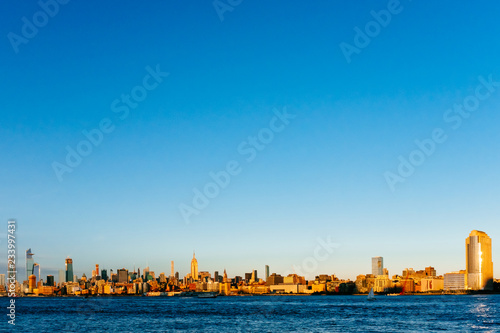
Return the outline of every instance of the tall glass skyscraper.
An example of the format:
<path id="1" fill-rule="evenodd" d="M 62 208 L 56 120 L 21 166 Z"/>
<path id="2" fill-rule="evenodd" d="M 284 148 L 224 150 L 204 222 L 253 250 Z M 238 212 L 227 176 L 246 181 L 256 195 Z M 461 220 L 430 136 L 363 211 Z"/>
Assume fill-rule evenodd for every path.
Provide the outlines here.
<path id="1" fill-rule="evenodd" d="M 373 257 L 372 260 L 372 274 L 375 276 L 379 275 L 383 275 L 383 258 L 379 256 L 380 257 Z"/>
<path id="2" fill-rule="evenodd" d="M 492 257 L 491 238 L 484 232 L 476 230 L 472 230 L 468 238 L 466 238 L 466 268 L 465 283 L 467 289 L 478 290 L 493 290 L 493 268 Z"/>
<path id="3" fill-rule="evenodd" d="M 65 258 L 66 274 L 66 282 L 73 282 L 73 272 L 72 259 L 68 258 L 66 260 Z"/>
<path id="4" fill-rule="evenodd" d="M 26 251 L 26 280 L 28 280 L 29 276 L 33 274 L 34 264 L 33 253 L 31 252 L 31 248 L 27 250 Z"/>

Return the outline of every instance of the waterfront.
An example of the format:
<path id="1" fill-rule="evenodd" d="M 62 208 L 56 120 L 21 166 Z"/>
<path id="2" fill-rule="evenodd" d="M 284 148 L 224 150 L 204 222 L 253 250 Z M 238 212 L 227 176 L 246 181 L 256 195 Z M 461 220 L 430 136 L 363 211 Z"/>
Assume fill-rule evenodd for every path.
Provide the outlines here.
<path id="1" fill-rule="evenodd" d="M 367 302 L 365 296 L 306 296 L 302 297 L 274 296 L 219 297 L 215 299 L 208 299 L 172 297 L 107 297 L 75 298 L 62 297 L 52 298 L 18 298 L 16 304 L 16 324 L 15 331 L 24 332 L 129 332 L 133 331 L 152 332 L 156 331 L 241 332 L 275 332 L 279 331 L 334 332 L 356 331 L 387 332 L 456 331 L 472 331 L 495 332 L 500 331 L 500 295 L 446 295 L 442 296 L 404 296 L 396 297 L 378 296 L 375 302 Z M 3 331 L 12 331 L 5 318 L 1 326 Z M 8 298 L 1 298 L 0 303 L 4 309 L 7 305 Z"/>

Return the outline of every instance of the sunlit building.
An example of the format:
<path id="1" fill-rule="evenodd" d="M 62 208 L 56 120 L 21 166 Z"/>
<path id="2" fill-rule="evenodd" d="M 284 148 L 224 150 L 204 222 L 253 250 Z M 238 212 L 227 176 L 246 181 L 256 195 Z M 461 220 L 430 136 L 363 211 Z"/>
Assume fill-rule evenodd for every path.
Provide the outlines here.
<path id="1" fill-rule="evenodd" d="M 191 278 L 195 281 L 199 280 L 198 279 L 198 263 L 196 257 L 195 259 L 195 254 L 193 251 L 193 258 L 191 261 Z"/>
<path id="2" fill-rule="evenodd" d="M 450 291 L 457 290 L 464 290 L 465 288 L 465 278 L 466 272 L 465 270 L 461 270 L 457 272 L 444 273 L 444 290 Z"/>
<path id="3" fill-rule="evenodd" d="M 441 278 L 434 276 L 430 276 L 423 278 L 420 280 L 421 286 L 420 291 L 422 292 L 435 291 L 443 290 L 444 286 L 444 280 Z"/>
<path id="4" fill-rule="evenodd" d="M 117 270 L 117 274 L 118 282 L 121 283 L 127 283 L 128 281 L 128 270 L 127 270 L 123 268 Z"/>
<path id="5" fill-rule="evenodd" d="M 68 258 L 66 259 L 65 259 L 66 277 L 65 282 L 72 282 L 74 281 L 73 268 L 73 264 L 72 259 Z"/>
<path id="6" fill-rule="evenodd" d="M 372 260 L 372 275 L 376 276 L 379 275 L 383 275 L 383 258 L 379 256 L 380 257 L 373 257 Z"/>
<path id="7" fill-rule="evenodd" d="M 473 230 L 470 234 L 468 238 L 466 238 L 466 270 L 465 283 L 467 289 L 476 290 L 493 290 L 493 270 L 492 255 L 491 238 L 484 232 L 476 230 Z"/>

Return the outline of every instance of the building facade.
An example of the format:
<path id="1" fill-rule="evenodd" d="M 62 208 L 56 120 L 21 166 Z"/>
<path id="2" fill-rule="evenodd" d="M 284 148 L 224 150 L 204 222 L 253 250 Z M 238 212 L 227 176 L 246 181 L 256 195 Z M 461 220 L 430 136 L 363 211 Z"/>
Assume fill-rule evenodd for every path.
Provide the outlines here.
<path id="1" fill-rule="evenodd" d="M 470 234 L 468 238 L 466 238 L 466 270 L 465 283 L 467 289 L 476 290 L 493 290 L 493 270 L 492 255 L 491 238 L 484 232 L 476 230 L 473 230 Z"/>
<path id="2" fill-rule="evenodd" d="M 73 282 L 74 280 L 73 269 L 73 265 L 72 259 L 68 258 L 65 260 L 66 275 L 65 277 L 66 281 L 64 282 Z"/>
<path id="3" fill-rule="evenodd" d="M 34 254 L 31 252 L 31 248 L 27 250 L 26 251 L 26 279 L 28 279 L 30 275 L 34 274 L 34 265 L 35 263 L 33 257 Z"/>
<path id="4" fill-rule="evenodd" d="M 372 275 L 376 276 L 379 275 L 383 275 L 383 258 L 379 256 L 380 257 L 373 257 L 372 260 Z"/>
<path id="5" fill-rule="evenodd" d="M 457 290 L 462 290 L 466 289 L 465 284 L 465 279 L 466 271 L 462 270 L 457 272 L 445 273 L 444 276 L 444 290 L 450 291 Z"/>
<path id="6" fill-rule="evenodd" d="M 191 261 L 191 278 L 195 281 L 199 280 L 198 279 L 198 263 L 196 257 L 195 259 L 195 254 L 193 251 L 193 258 Z"/>

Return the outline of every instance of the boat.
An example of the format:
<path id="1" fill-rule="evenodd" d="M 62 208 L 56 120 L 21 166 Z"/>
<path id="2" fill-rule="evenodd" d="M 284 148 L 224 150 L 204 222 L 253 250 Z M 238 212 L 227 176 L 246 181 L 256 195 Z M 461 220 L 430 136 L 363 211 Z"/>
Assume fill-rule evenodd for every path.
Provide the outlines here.
<path id="1" fill-rule="evenodd" d="M 374 301 L 375 299 L 373 288 L 372 287 L 367 297 L 367 300 L 370 301 Z"/>
<path id="2" fill-rule="evenodd" d="M 217 294 L 216 293 L 206 292 L 204 293 L 202 293 L 198 295 L 198 298 L 216 298 L 217 296 Z"/>
<path id="3" fill-rule="evenodd" d="M 386 296 L 400 296 L 400 294 L 398 293 L 388 293 L 390 294 L 386 294 Z"/>

